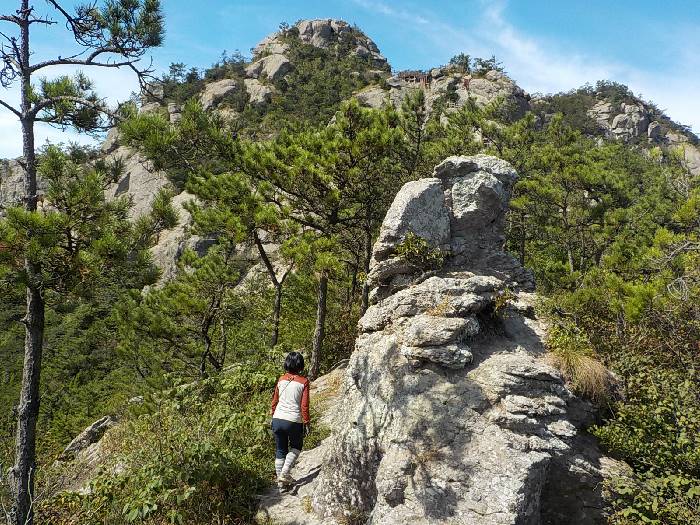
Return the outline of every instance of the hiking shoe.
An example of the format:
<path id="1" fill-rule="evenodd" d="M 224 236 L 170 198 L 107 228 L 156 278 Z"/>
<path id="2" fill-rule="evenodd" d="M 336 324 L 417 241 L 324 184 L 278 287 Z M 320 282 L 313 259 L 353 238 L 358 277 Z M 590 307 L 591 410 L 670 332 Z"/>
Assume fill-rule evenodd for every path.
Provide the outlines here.
<path id="1" fill-rule="evenodd" d="M 290 485 L 296 483 L 296 480 L 288 473 L 284 473 L 283 471 L 278 478 L 278 483 L 281 483 L 285 485 Z"/>
<path id="2" fill-rule="evenodd" d="M 290 485 L 281 481 L 278 480 L 277 483 L 278 490 L 281 492 L 288 492 L 290 489 Z"/>

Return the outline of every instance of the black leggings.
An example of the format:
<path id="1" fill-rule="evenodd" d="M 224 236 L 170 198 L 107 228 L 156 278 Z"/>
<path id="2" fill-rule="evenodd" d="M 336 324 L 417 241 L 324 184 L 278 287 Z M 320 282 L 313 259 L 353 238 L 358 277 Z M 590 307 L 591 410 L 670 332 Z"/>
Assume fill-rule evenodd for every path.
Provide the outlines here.
<path id="1" fill-rule="evenodd" d="M 293 422 L 281 419 L 272 418 L 272 430 L 275 438 L 276 446 L 276 459 L 284 459 L 288 453 L 290 448 L 301 451 L 303 446 L 303 423 Z"/>

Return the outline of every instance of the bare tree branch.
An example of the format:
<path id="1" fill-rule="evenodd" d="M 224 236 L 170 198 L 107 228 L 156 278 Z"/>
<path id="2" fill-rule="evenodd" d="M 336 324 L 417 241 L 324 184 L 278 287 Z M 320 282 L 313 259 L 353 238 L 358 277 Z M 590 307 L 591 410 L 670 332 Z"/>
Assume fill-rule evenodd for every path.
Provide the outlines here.
<path id="1" fill-rule="evenodd" d="M 0 21 L 4 21 L 13 23 L 17 25 L 20 25 L 20 19 L 17 17 L 13 15 L 0 15 Z"/>
<path id="2" fill-rule="evenodd" d="M 56 22 L 48 19 L 48 17 L 44 18 L 32 18 L 27 20 L 28 24 L 39 23 L 39 24 L 52 25 L 56 24 Z"/>
<path id="3" fill-rule="evenodd" d="M 13 113 L 19 118 L 22 116 L 20 111 L 19 111 L 9 104 L 1 99 L 0 100 L 0 106 L 4 107 Z"/>
<path id="4" fill-rule="evenodd" d="M 57 10 L 65 17 L 67 26 L 74 31 L 78 28 L 75 23 L 75 18 L 70 15 L 60 4 L 53 0 L 47 0 L 47 3 L 52 6 Z"/>
<path id="5" fill-rule="evenodd" d="M 50 60 L 40 63 L 30 67 L 32 73 L 47 67 L 59 65 L 72 65 L 93 66 L 115 68 L 125 67 L 133 64 L 139 60 L 133 60 L 121 62 L 95 62 L 90 58 L 82 60 L 77 60 L 73 58 L 59 58 L 58 59 Z M 100 53 L 109 52 L 114 52 L 112 51 L 100 51 Z"/>

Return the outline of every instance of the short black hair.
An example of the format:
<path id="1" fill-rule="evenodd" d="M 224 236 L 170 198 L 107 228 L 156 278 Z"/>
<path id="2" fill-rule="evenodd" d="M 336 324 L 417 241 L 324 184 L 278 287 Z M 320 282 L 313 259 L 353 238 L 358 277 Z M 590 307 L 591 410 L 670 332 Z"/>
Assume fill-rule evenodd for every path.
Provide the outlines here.
<path id="1" fill-rule="evenodd" d="M 294 374 L 299 374 L 303 371 L 305 366 L 304 359 L 303 355 L 298 352 L 290 352 L 286 357 L 284 364 L 284 369 L 288 372 Z"/>

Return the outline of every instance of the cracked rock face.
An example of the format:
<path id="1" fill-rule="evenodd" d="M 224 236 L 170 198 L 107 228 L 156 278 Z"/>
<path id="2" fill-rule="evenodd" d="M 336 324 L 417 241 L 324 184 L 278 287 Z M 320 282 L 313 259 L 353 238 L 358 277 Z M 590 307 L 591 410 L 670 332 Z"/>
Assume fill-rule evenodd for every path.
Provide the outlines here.
<path id="1" fill-rule="evenodd" d="M 616 463 L 603 456 L 582 429 L 594 420 L 594 408 L 571 393 L 557 371 L 542 358 L 545 326 L 532 317 L 533 294 L 523 291 L 533 284 L 521 267 L 502 251 L 504 215 L 516 174 L 508 164 L 493 156 L 451 157 L 436 168 L 435 177 L 409 183 L 400 191 L 388 213 L 373 253 L 374 302 L 360 321 L 358 338 L 332 415 L 334 432 L 321 448 L 320 473 L 304 491 L 310 496 L 314 513 L 268 513 L 281 523 L 301 523 L 436 524 L 585 524 L 604 523 L 600 480 Z M 384 275 L 375 271 L 385 262 L 397 259 L 391 250 L 411 231 L 422 234 L 433 247 L 450 247 L 442 270 L 418 273 L 409 268 Z M 507 285 L 516 297 L 509 308 L 496 300 Z M 270 508 L 293 508 L 289 495 Z"/>

